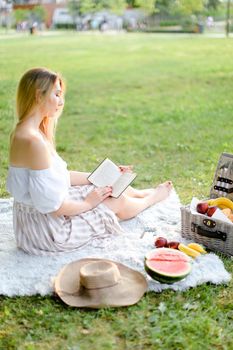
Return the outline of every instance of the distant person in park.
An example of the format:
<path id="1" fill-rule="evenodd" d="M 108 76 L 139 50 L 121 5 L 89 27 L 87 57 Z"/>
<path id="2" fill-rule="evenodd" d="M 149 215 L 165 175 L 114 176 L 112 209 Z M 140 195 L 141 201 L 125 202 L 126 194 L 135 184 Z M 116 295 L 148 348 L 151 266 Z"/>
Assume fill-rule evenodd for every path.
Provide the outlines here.
<path id="1" fill-rule="evenodd" d="M 208 16 L 206 22 L 208 28 L 212 28 L 214 25 L 214 21 L 212 16 Z"/>
<path id="2" fill-rule="evenodd" d="M 89 174 L 85 172 L 67 170 L 67 163 L 56 153 L 55 140 L 55 129 L 57 121 L 63 109 L 65 88 L 64 83 L 60 75 L 44 68 L 35 68 L 26 72 L 22 77 L 18 86 L 16 106 L 18 120 L 10 138 L 9 170 L 7 181 L 7 189 L 14 198 L 13 214 L 14 230 L 18 247 L 30 254 L 43 255 L 79 249 L 92 240 L 106 237 L 110 234 L 122 232 L 119 220 L 131 219 L 148 207 L 167 198 L 172 188 L 172 184 L 169 180 L 155 188 L 143 190 L 138 190 L 128 187 L 122 195 L 116 199 L 111 197 L 111 187 L 97 188 L 90 184 L 87 178 Z M 130 171 L 128 166 L 120 166 L 121 171 Z"/>
<path id="3" fill-rule="evenodd" d="M 36 34 L 37 30 L 38 24 L 37 22 L 33 22 L 29 27 L 29 31 L 31 35 Z"/>

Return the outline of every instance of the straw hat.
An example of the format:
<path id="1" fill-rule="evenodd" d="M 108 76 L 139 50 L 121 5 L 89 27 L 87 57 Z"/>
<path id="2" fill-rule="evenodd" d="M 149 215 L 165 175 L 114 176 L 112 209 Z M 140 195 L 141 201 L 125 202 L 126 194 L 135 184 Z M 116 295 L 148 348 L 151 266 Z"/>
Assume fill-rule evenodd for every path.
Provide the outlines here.
<path id="1" fill-rule="evenodd" d="M 64 266 L 55 279 L 55 291 L 62 300 L 67 304 L 71 306 L 78 307 L 99 308 L 108 306 L 112 306 L 116 307 L 130 305 L 137 303 L 147 289 L 147 283 L 145 278 L 141 273 L 123 265 L 109 260 L 93 258 L 87 258 L 76 261 Z"/>

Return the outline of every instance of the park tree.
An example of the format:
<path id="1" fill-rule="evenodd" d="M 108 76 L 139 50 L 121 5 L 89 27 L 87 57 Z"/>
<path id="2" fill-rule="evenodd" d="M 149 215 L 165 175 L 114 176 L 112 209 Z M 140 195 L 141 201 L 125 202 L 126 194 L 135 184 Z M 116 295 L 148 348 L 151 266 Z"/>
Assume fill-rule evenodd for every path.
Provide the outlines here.
<path id="1" fill-rule="evenodd" d="M 154 11 L 161 14 L 170 15 L 176 14 L 185 15 L 189 15 L 197 13 L 201 13 L 205 9 L 217 10 L 219 6 L 223 2 L 220 0 L 144 0 L 146 1 L 140 0 L 126 0 L 128 6 L 133 8 L 138 7 L 148 9 L 150 13 Z"/>
<path id="2" fill-rule="evenodd" d="M 203 12 L 206 1 L 204 0 L 176 0 L 178 1 L 174 1 L 174 10 L 183 15 L 190 15 L 194 14 L 201 13 Z"/>
<path id="3" fill-rule="evenodd" d="M 155 8 L 156 2 L 155 0 L 135 0 L 134 3 L 134 7 L 137 7 L 143 10 L 147 13 L 149 14 L 153 14 L 155 12 Z"/>
<path id="4" fill-rule="evenodd" d="M 174 5 L 174 0 L 156 0 L 156 9 L 159 14 L 164 15 L 170 15 L 172 13 L 173 3 Z"/>
<path id="5" fill-rule="evenodd" d="M 85 13 L 94 11 L 94 4 L 92 0 L 69 0 L 68 5 L 69 10 L 71 14 L 74 19 L 79 16 L 80 16 Z"/>
<path id="6" fill-rule="evenodd" d="M 94 0 L 95 6 L 97 11 L 98 10 L 106 9 L 116 13 L 120 13 L 121 12 L 126 8 L 127 4 L 125 0 Z"/>
<path id="7" fill-rule="evenodd" d="M 86 13 L 91 13 L 105 9 L 109 10 L 113 12 L 118 12 L 118 13 L 122 11 L 126 8 L 127 4 L 125 0 L 69 0 L 68 5 L 70 11 L 73 16 L 74 17 L 82 15 Z"/>
<path id="8" fill-rule="evenodd" d="M 207 9 L 210 9 L 217 10 L 217 9 L 221 3 L 221 1 L 219 0 L 207 0 L 207 1 L 205 5 Z"/>
<path id="9" fill-rule="evenodd" d="M 45 8 L 39 5 L 40 6 L 35 6 L 30 12 L 30 14 L 31 18 L 40 23 L 45 21 L 46 16 L 46 12 Z"/>
<path id="10" fill-rule="evenodd" d="M 45 21 L 46 16 L 46 12 L 44 8 L 41 6 L 35 6 L 34 8 L 30 10 L 22 9 L 16 9 L 14 12 L 14 16 L 16 23 L 20 23 L 24 21 L 36 21 L 40 23 Z"/>
<path id="11" fill-rule="evenodd" d="M 155 8 L 156 6 L 157 0 L 128 0 L 126 1 L 129 7 L 134 8 L 139 8 L 143 10 L 147 13 L 151 14 L 155 12 Z"/>
<path id="12" fill-rule="evenodd" d="M 22 23 L 20 22 L 27 21 L 29 19 L 30 15 L 30 14 L 29 10 L 21 9 L 18 9 L 14 10 L 14 16 L 16 23 Z"/>

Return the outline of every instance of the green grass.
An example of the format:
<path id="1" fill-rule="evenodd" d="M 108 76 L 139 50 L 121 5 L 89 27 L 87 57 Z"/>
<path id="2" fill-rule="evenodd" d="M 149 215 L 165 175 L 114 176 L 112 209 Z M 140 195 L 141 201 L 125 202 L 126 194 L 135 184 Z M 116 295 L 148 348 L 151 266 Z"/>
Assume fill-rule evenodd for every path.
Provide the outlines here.
<path id="1" fill-rule="evenodd" d="M 220 152 L 232 152 L 233 106 L 233 82 L 232 39 L 212 39 L 196 36 L 167 36 L 135 34 L 127 35 L 81 35 L 77 33 L 55 35 L 0 38 L 0 140 L 0 197 L 8 197 L 5 186 L 8 163 L 8 139 L 14 118 L 14 101 L 16 85 L 22 73 L 33 66 L 47 66 L 62 73 L 67 82 L 66 106 L 58 127 L 57 147 L 62 156 L 68 161 L 70 168 L 89 171 L 106 156 L 122 164 L 134 164 L 138 175 L 135 185 L 139 187 L 149 186 L 171 178 L 183 203 L 188 203 L 193 195 L 207 198 Z M 137 305 L 125 308 L 94 311 L 73 309 L 66 307 L 54 297 L 35 297 L 12 298 L 0 297 L 0 349 L 23 349 L 27 350 L 42 349 L 117 349 L 162 349 L 166 350 L 233 349 L 232 333 L 233 329 L 233 282 L 226 286 L 203 285 L 182 293 L 167 291 L 160 294 L 148 293 Z M 227 271 L 233 272 L 231 259 L 223 258 Z"/>

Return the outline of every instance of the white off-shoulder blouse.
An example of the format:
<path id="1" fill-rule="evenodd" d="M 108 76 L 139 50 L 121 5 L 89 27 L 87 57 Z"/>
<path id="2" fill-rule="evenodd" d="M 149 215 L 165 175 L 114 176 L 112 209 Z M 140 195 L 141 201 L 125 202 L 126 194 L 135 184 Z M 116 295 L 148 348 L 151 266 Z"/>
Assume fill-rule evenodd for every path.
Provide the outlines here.
<path id="1" fill-rule="evenodd" d="M 50 167 L 42 170 L 34 170 L 12 166 L 10 165 L 7 180 L 7 189 L 17 202 L 25 204 L 33 207 L 43 214 L 52 212 L 57 210 L 67 196 L 70 185 L 70 175 L 67 169 L 67 164 L 58 154 L 54 154 L 52 158 L 52 163 Z"/>

